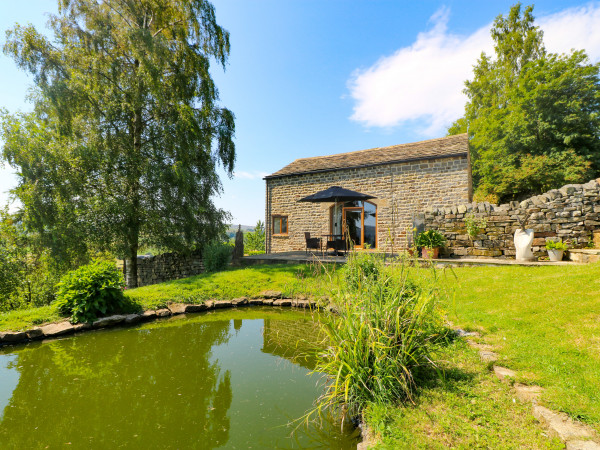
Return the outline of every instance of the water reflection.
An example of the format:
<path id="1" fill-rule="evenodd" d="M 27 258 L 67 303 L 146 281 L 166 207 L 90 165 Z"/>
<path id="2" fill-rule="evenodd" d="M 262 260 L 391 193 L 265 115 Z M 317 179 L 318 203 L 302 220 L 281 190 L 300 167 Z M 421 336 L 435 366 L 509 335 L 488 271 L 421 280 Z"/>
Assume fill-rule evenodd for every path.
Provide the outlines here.
<path id="1" fill-rule="evenodd" d="M 353 438 L 335 431 L 310 429 L 292 437 L 286 422 L 301 416 L 310 406 L 319 393 L 314 379 L 306 375 L 314 364 L 307 360 L 294 365 L 295 355 L 300 350 L 294 337 L 311 333 L 315 326 L 303 315 L 269 313 L 254 309 L 245 311 L 216 312 L 183 319 L 151 323 L 138 328 L 99 331 L 67 339 L 29 345 L 0 354 L 0 369 L 10 361 L 11 371 L 19 376 L 0 423 L 0 448 L 53 448 L 71 443 L 71 448 L 147 447 L 152 448 L 354 448 Z"/>
<path id="2" fill-rule="evenodd" d="M 313 371 L 316 365 L 315 352 L 315 347 L 318 342 L 318 336 L 319 328 L 317 323 L 311 320 L 290 321 L 273 319 L 264 319 L 263 342 L 263 347 L 261 351 L 286 359 L 307 369 Z"/>
<path id="3" fill-rule="evenodd" d="M 17 359 L 16 355 L 12 355 L 4 356 L 0 355 L 0 420 L 2 419 L 5 407 L 7 406 L 12 396 L 14 390 L 18 383 L 19 378 L 19 374 L 16 368 Z"/>
<path id="4" fill-rule="evenodd" d="M 209 361 L 211 346 L 228 340 L 229 322 L 212 322 L 193 327 L 181 327 L 98 332 L 26 348 L 18 353 L 19 382 L 7 407 L 0 428 L 0 442 L 11 448 L 29 448 L 62 446 L 67 443 L 80 448 L 109 443 L 120 445 L 127 442 L 142 446 L 155 447 L 157 442 L 169 442 L 172 447 L 187 447 L 202 442 L 203 448 L 215 448 L 228 442 L 229 425 L 226 415 L 232 400 L 230 374 Z"/>

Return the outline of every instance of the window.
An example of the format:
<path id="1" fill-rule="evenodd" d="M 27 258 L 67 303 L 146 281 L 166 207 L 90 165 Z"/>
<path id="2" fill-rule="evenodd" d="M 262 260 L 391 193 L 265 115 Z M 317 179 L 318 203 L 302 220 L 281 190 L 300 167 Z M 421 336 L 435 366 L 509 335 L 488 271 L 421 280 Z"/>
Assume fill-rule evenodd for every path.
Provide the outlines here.
<path id="1" fill-rule="evenodd" d="M 273 218 L 273 225 L 272 229 L 273 231 L 273 235 L 287 235 L 288 233 L 288 229 L 287 216 L 274 215 Z"/>

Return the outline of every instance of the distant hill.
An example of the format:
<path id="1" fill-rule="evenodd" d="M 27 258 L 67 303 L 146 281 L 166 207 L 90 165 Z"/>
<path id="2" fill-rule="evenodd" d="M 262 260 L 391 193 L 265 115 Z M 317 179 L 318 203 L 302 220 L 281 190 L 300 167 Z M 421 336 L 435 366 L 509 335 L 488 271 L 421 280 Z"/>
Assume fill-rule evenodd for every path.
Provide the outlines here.
<path id="1" fill-rule="evenodd" d="M 229 237 L 229 238 L 233 238 L 237 232 L 238 228 L 238 225 L 235 225 L 232 224 L 228 225 L 227 233 Z M 249 232 L 253 232 L 256 226 L 241 225 L 241 229 L 244 233 Z"/>

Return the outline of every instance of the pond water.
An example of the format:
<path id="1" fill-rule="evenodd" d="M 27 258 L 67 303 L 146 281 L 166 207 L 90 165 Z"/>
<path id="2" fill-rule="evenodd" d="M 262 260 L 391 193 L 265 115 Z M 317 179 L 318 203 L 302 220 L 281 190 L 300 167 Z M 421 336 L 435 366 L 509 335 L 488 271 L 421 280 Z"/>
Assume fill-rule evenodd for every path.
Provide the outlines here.
<path id="1" fill-rule="evenodd" d="M 313 360 L 295 358 L 303 348 L 297 345 L 298 339 L 315 336 L 315 326 L 309 313 L 263 308 L 244 308 L 171 318 L 134 327 L 91 332 L 68 338 L 0 349 L 0 448 L 126 448 L 225 448 L 229 449 L 266 448 L 356 448 L 356 431 L 341 432 L 339 425 L 301 427 L 295 434 L 287 423 L 304 415 L 321 392 L 318 374 L 308 375 L 313 366 Z"/>

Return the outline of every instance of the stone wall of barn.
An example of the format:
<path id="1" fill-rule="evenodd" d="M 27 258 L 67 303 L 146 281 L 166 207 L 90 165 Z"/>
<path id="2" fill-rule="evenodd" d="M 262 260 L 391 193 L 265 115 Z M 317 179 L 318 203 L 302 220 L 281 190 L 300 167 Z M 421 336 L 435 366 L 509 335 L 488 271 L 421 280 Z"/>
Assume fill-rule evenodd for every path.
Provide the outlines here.
<path id="1" fill-rule="evenodd" d="M 534 230 L 533 252 L 537 256 L 546 256 L 545 245 L 546 239 L 561 240 L 573 248 L 586 247 L 593 238 L 593 233 L 600 228 L 600 178 L 584 184 L 571 184 L 522 201 L 499 205 L 483 203 L 458 204 L 441 208 L 433 207 L 425 211 L 424 218 L 426 229 L 438 229 L 445 235 L 448 241 L 445 253 L 450 256 L 487 258 L 492 257 L 514 257 L 515 251 L 513 240 L 514 231 L 519 227 L 519 221 L 529 214 L 526 227 Z M 485 219 L 487 224 L 478 236 L 471 240 L 466 232 L 465 219 L 469 214 L 479 220 Z"/>
<path id="2" fill-rule="evenodd" d="M 137 262 L 138 268 L 138 285 L 139 287 L 187 277 L 200 274 L 204 272 L 204 265 L 200 253 L 192 253 L 187 255 L 175 253 L 166 253 L 161 255 L 151 256 L 138 256 Z M 130 261 L 126 261 L 125 270 L 125 279 L 129 280 L 131 276 L 129 272 L 130 265 Z"/>
<path id="3" fill-rule="evenodd" d="M 266 253 L 305 250 L 305 232 L 310 232 L 312 236 L 321 236 L 330 233 L 330 209 L 334 203 L 313 203 L 297 202 L 301 198 L 332 186 L 337 186 L 376 196 L 371 202 L 377 206 L 377 248 L 384 251 L 398 250 L 407 246 L 407 237 L 410 233 L 414 219 L 428 208 L 437 208 L 469 201 L 469 169 L 466 156 L 416 161 L 281 177 L 267 179 L 265 228 L 266 228 Z M 288 235 L 272 235 L 272 219 L 273 215 L 283 215 L 288 217 Z"/>

